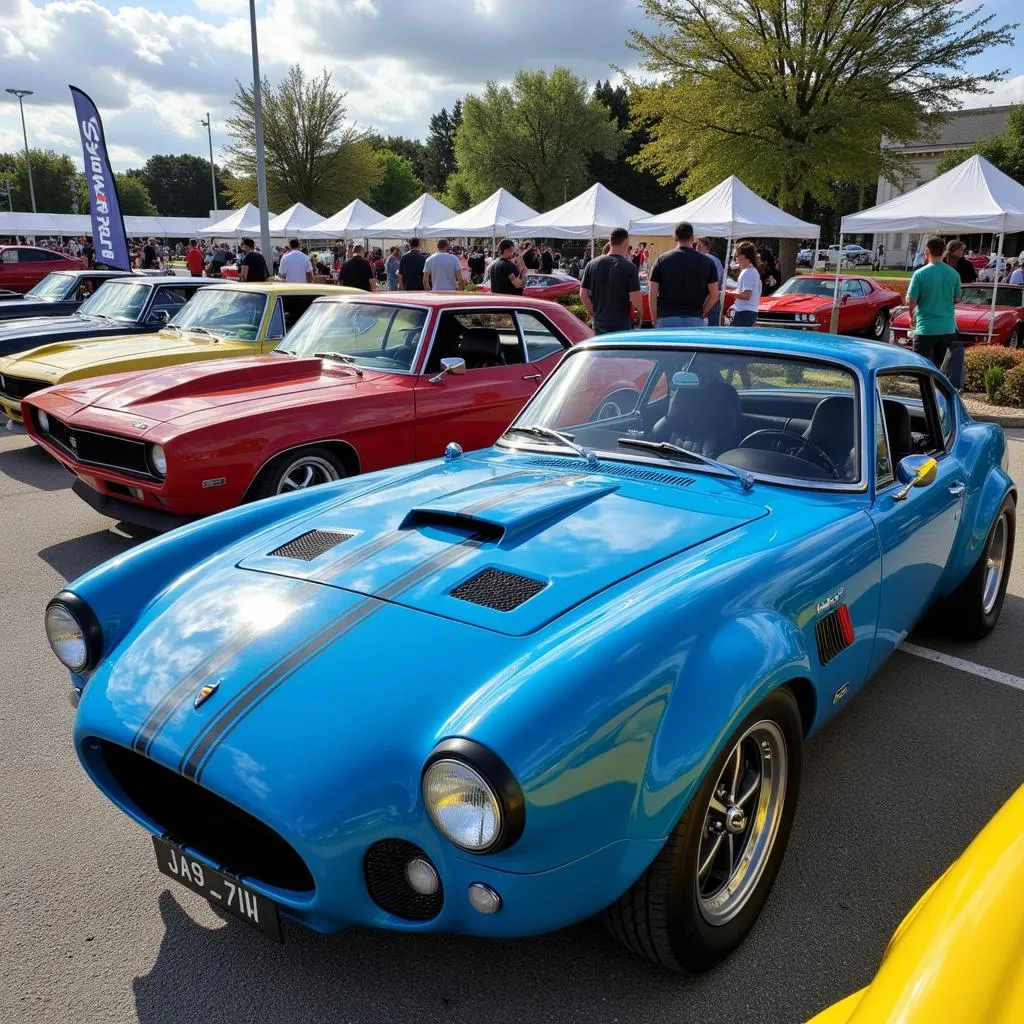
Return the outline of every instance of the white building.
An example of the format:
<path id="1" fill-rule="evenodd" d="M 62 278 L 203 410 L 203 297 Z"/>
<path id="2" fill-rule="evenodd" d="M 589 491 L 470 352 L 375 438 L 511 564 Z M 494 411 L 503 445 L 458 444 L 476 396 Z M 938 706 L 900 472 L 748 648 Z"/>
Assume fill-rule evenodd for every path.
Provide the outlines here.
<path id="1" fill-rule="evenodd" d="M 936 177 L 938 165 L 952 154 L 963 153 L 965 157 L 976 143 L 1005 131 L 1011 106 L 999 106 L 964 110 L 954 113 L 940 129 L 937 136 L 929 140 L 915 140 L 905 145 L 892 146 L 884 143 L 892 151 L 905 157 L 911 171 L 910 179 L 904 188 L 899 188 L 884 178 L 879 178 L 876 203 L 879 205 Z M 917 233 L 894 233 L 875 237 L 874 246 L 880 241 L 885 245 L 885 263 L 889 266 L 906 266 L 921 243 L 922 236 Z M 989 252 L 992 240 L 992 235 L 962 236 L 969 249 L 981 252 Z M 1017 251 L 1009 246 L 1014 236 L 1008 236 L 1006 252 Z"/>

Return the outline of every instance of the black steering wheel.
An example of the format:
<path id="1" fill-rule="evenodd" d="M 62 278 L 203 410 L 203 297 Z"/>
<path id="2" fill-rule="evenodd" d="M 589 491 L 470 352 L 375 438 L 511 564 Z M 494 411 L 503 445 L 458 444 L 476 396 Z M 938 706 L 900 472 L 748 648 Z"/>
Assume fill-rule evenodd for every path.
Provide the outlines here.
<path id="1" fill-rule="evenodd" d="M 800 454 L 806 452 L 813 456 L 815 460 L 837 480 L 842 478 L 830 457 L 820 445 L 802 436 L 778 429 L 759 429 L 746 436 L 740 443 L 739 447 L 779 452 L 799 458 L 804 457 Z"/>

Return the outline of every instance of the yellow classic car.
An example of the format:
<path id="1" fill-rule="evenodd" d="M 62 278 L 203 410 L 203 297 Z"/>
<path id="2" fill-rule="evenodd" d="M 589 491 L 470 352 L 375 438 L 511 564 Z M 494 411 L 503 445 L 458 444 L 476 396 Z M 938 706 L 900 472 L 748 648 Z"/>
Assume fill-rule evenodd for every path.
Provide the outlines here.
<path id="1" fill-rule="evenodd" d="M 1019 1024 L 1024 1020 L 1024 785 L 1007 802 L 971 844 L 921 898 L 902 921 L 889 944 L 875 978 L 868 986 L 818 1014 L 808 1024 Z"/>
<path id="2" fill-rule="evenodd" d="M 280 344 L 287 331 L 317 296 L 334 293 L 362 293 L 355 289 L 328 285 L 270 282 L 221 284 L 203 288 L 156 334 L 98 338 L 45 345 L 0 360 L 0 410 L 13 421 L 21 423 L 20 400 L 35 391 L 60 383 L 119 372 L 150 369 L 194 361 L 265 354 Z"/>

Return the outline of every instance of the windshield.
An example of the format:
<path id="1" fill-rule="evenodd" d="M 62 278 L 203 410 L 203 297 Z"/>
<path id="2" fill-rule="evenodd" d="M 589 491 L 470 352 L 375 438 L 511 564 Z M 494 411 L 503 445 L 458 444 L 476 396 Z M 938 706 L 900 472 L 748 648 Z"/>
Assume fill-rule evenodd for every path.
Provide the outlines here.
<path id="1" fill-rule="evenodd" d="M 351 362 L 360 367 L 389 371 L 411 371 L 426 317 L 426 311 L 393 305 L 358 301 L 318 301 L 313 303 L 286 338 L 281 347 L 303 357 L 328 352 L 351 357 Z"/>
<path id="2" fill-rule="evenodd" d="M 738 350 L 708 351 L 674 347 L 579 350 L 568 355 L 503 436 L 503 442 L 536 449 L 567 448 L 565 443 L 543 435 L 534 428 L 562 431 L 576 445 L 594 451 L 601 460 L 676 462 L 687 471 L 715 472 L 706 465 L 709 458 L 755 475 L 812 483 L 855 483 L 860 480 L 858 391 L 853 373 L 843 367 L 815 360 L 771 358 Z"/>
<path id="3" fill-rule="evenodd" d="M 960 304 L 971 305 L 990 306 L 992 302 L 992 287 L 978 286 L 963 286 Z M 1024 289 L 1017 287 L 1007 287 L 998 287 L 996 297 L 996 306 L 1019 307 L 1024 304 Z"/>
<path id="4" fill-rule="evenodd" d="M 79 314 L 87 316 L 105 317 L 125 322 L 134 322 L 140 317 L 151 292 L 149 285 L 131 282 L 109 281 L 100 286 L 95 293 L 79 307 Z"/>
<path id="5" fill-rule="evenodd" d="M 796 276 L 787 281 L 773 293 L 774 295 L 795 294 L 804 294 L 832 298 L 835 283 L 830 279 Z"/>
<path id="6" fill-rule="evenodd" d="M 72 290 L 77 279 L 72 275 L 61 273 L 50 273 L 25 294 L 35 299 L 46 301 L 57 301 L 67 298 Z"/>
<path id="7" fill-rule="evenodd" d="M 173 318 L 170 323 L 184 330 L 204 329 L 217 335 L 248 341 L 257 341 L 268 296 L 261 293 L 218 287 L 200 289 Z"/>

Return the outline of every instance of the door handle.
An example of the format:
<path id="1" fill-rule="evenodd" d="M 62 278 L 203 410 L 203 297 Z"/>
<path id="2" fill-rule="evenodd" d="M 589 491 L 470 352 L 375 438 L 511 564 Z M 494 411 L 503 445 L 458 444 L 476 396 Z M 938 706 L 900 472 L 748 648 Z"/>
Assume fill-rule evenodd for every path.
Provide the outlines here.
<path id="1" fill-rule="evenodd" d="M 542 374 L 536 373 L 532 374 L 525 375 L 521 378 L 525 381 L 540 381 L 542 378 Z"/>
<path id="2" fill-rule="evenodd" d="M 950 495 L 958 497 L 966 491 L 966 485 L 962 482 L 958 481 L 949 485 L 948 491 Z"/>

